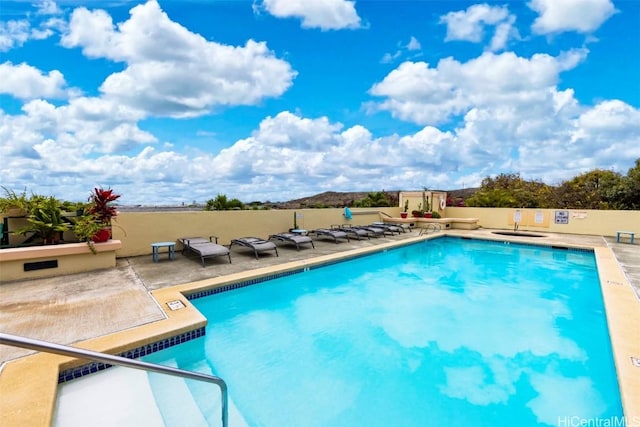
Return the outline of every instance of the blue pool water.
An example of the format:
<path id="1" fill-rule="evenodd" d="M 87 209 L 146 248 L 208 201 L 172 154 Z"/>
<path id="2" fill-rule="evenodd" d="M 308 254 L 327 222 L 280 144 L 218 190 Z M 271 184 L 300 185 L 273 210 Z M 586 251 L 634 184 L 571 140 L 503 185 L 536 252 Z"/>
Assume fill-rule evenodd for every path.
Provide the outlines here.
<path id="1" fill-rule="evenodd" d="M 588 252 L 450 238 L 440 238 L 193 300 L 209 321 L 205 337 L 146 357 L 155 363 L 174 358 L 186 369 L 205 357 L 209 369 L 227 381 L 231 398 L 250 426 L 555 426 L 566 417 L 589 419 L 623 416 L 594 256 Z"/>

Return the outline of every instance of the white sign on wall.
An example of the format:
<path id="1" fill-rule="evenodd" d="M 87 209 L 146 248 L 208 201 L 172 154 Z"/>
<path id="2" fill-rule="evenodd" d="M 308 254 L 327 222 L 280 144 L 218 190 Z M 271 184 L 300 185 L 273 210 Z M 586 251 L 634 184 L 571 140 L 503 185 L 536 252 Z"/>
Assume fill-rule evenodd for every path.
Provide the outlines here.
<path id="1" fill-rule="evenodd" d="M 555 211 L 555 223 L 558 224 L 568 224 L 569 222 L 569 212 L 567 211 Z"/>

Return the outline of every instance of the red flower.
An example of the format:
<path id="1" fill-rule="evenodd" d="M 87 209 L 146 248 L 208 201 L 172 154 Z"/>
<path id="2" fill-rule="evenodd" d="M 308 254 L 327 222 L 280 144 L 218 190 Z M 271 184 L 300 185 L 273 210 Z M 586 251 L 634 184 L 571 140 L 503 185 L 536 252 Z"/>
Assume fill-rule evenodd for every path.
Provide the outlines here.
<path id="1" fill-rule="evenodd" d="M 89 214 L 96 214 L 100 221 L 107 225 L 111 224 L 111 218 L 117 215 L 116 207 L 111 204 L 121 196 L 117 194 L 114 194 L 112 189 L 94 188 L 94 193 L 89 197 L 89 201 L 93 204 L 88 208 Z"/>

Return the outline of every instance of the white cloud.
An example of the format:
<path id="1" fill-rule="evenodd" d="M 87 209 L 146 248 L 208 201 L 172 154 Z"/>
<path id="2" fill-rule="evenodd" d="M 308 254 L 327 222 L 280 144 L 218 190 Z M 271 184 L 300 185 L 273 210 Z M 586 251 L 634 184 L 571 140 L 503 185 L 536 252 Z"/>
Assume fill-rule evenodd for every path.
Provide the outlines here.
<path id="1" fill-rule="evenodd" d="M 515 17 L 511 15 L 505 22 L 502 22 L 497 25 L 493 36 L 491 40 L 489 45 L 488 50 L 493 52 L 505 49 L 510 39 L 515 38 L 519 38 L 519 34 L 514 26 L 515 22 Z"/>
<path id="2" fill-rule="evenodd" d="M 255 105 L 265 98 L 279 96 L 289 88 L 296 74 L 287 62 L 276 58 L 263 42 L 248 41 L 245 46 L 239 47 L 228 46 L 208 41 L 169 19 L 154 0 L 131 9 L 131 18 L 115 27 L 109 15 L 102 10 L 90 11 L 82 7 L 73 11 L 68 30 L 61 41 L 66 48 L 81 47 L 84 54 L 90 57 L 102 57 L 128 64 L 123 71 L 110 75 L 100 87 L 100 91 L 115 102 L 122 103 L 155 116 L 190 117 L 206 114 L 217 106 L 236 105 Z"/>
<path id="3" fill-rule="evenodd" d="M 422 48 L 420 42 L 413 36 L 412 36 L 407 44 L 398 43 L 398 49 L 393 53 L 385 53 L 382 58 L 380 62 L 385 64 L 393 62 L 399 58 L 409 53 L 411 57 L 417 57 L 421 55 L 421 50 Z"/>
<path id="4" fill-rule="evenodd" d="M 379 63 L 385 64 L 389 64 L 397 60 L 399 58 L 406 57 L 408 53 L 411 58 L 416 58 L 422 55 L 422 46 L 418 40 L 412 35 L 408 43 L 404 44 L 402 43 L 398 43 L 398 49 L 393 53 L 385 53 Z"/>
<path id="5" fill-rule="evenodd" d="M 483 41 L 485 28 L 487 26 L 496 26 L 494 35 L 491 40 L 488 49 L 492 51 L 496 51 L 504 49 L 511 38 L 516 38 L 519 36 L 515 26 L 515 16 L 511 15 L 506 6 L 490 6 L 486 4 L 478 4 L 469 7 L 464 11 L 450 12 L 440 18 L 440 22 L 447 24 L 447 35 L 444 41 L 454 41 L 458 40 L 479 43 Z"/>
<path id="6" fill-rule="evenodd" d="M 62 13 L 61 9 L 58 6 L 55 1 L 51 0 L 38 0 L 34 5 L 37 9 L 37 13 L 41 15 L 56 15 Z"/>
<path id="7" fill-rule="evenodd" d="M 261 6 L 269 13 L 278 18 L 286 18 L 293 17 L 302 19 L 302 28 L 318 28 L 322 30 L 329 30 L 352 29 L 361 28 L 361 20 L 355 8 L 355 2 L 347 0 L 263 0 Z"/>
<path id="8" fill-rule="evenodd" d="M 52 16 L 38 27 L 44 37 L 63 30 L 62 43 L 69 48 L 80 48 L 86 56 L 121 63 L 120 70 L 104 79 L 99 97 L 83 96 L 68 88 L 62 72 L 6 62 L 0 66 L 0 92 L 26 100 L 21 112 L 13 114 L 0 110 L 0 175 L 17 187 L 58 184 L 69 192 L 86 191 L 87 182 L 103 183 L 108 179 L 128 194 L 127 202 L 168 203 L 212 198 L 211 188 L 245 200 L 283 200 L 326 190 L 416 189 L 425 186 L 447 188 L 476 185 L 484 176 L 507 170 L 519 171 L 525 176 L 554 182 L 600 166 L 624 171 L 640 154 L 640 112 L 636 107 L 617 100 L 605 100 L 593 106 L 580 105 L 571 89 L 559 90 L 560 73 L 577 68 L 588 55 L 587 49 L 574 49 L 555 56 L 541 53 L 524 58 L 513 53 L 485 53 L 466 62 L 447 57 L 434 64 L 406 61 L 369 89 L 381 101 L 367 105 L 372 112 L 388 112 L 394 117 L 417 124 L 422 128 L 402 134 L 377 134 L 356 122 L 346 126 L 326 116 L 310 117 L 283 111 L 264 118 L 251 134 L 246 134 L 220 152 L 200 153 L 203 144 L 174 151 L 182 143 L 160 138 L 141 121 L 151 116 L 191 117 L 230 105 L 260 104 L 266 97 L 277 97 L 289 88 L 296 73 L 287 62 L 277 59 L 265 44 L 250 40 L 242 46 L 229 46 L 209 41 L 169 19 L 154 1 L 134 7 L 128 20 L 115 24 L 107 12 L 75 9 L 68 24 Z M 513 18 L 506 9 L 486 7 L 459 13 L 459 35 L 472 38 L 478 29 L 489 50 L 498 50 L 510 40 Z M 35 38 L 35 30 L 26 24 L 16 24 L 11 37 L 0 38 L 0 49 L 6 49 Z M 396 44 L 396 53 L 387 55 L 389 61 L 422 53 L 421 43 L 413 36 Z M 64 104 L 46 100 L 69 98 Z"/>
<path id="9" fill-rule="evenodd" d="M 0 52 L 5 52 L 9 50 L 23 46 L 29 39 L 40 40 L 45 39 L 54 34 L 53 30 L 59 28 L 61 19 L 53 17 L 47 19 L 34 26 L 29 19 L 15 19 L 4 21 L 0 21 Z M 40 17 L 60 14 L 60 10 L 52 0 L 43 0 L 33 5 L 37 8 L 36 15 Z M 34 24 L 37 24 L 37 19 L 31 18 Z"/>
<path id="10" fill-rule="evenodd" d="M 548 100 L 548 91 L 554 89 L 557 83 L 559 72 L 576 66 L 586 55 L 586 51 L 579 50 L 569 53 L 557 58 L 544 54 L 537 54 L 529 58 L 518 57 L 512 52 L 500 54 L 486 53 L 465 63 L 449 58 L 441 60 L 435 69 L 423 62 L 405 62 L 386 76 L 381 82 L 374 84 L 370 91 L 371 95 L 385 97 L 385 100 L 377 105 L 378 109 L 390 111 L 393 116 L 420 124 L 436 124 L 464 114 L 473 108 L 506 105 L 515 106 Z"/>
<path id="11" fill-rule="evenodd" d="M 29 39 L 30 33 L 30 23 L 26 20 L 10 20 L 5 22 L 0 21 L 0 51 L 7 51 L 15 47 L 18 47 L 22 45 Z"/>
<path id="12" fill-rule="evenodd" d="M 421 50 L 421 45 L 419 41 L 413 36 L 410 39 L 410 40 L 406 47 L 409 51 Z"/>
<path id="13" fill-rule="evenodd" d="M 67 96 L 66 83 L 62 74 L 57 70 L 53 70 L 45 74 L 36 68 L 24 63 L 16 65 L 6 62 L 0 65 L 0 93 L 9 94 L 17 98 L 23 99 L 46 98 L 64 98 Z"/>
<path id="14" fill-rule="evenodd" d="M 574 68 L 584 61 L 588 52 L 584 49 L 576 49 L 554 57 L 544 54 L 523 58 L 511 53 L 496 54 L 486 53 L 465 63 L 449 58 L 443 60 L 434 68 L 423 62 L 405 62 L 372 87 L 371 94 L 386 97 L 380 104 L 368 106 L 373 110 L 387 110 L 395 117 L 423 125 L 446 123 L 451 130 L 444 144 L 432 135 L 425 139 L 425 145 L 433 149 L 424 152 L 424 157 L 458 171 L 469 171 L 457 180 L 458 185 L 472 185 L 497 170 L 518 171 L 525 176 L 553 183 L 605 164 L 622 171 L 640 155 L 640 113 L 638 109 L 619 100 L 604 101 L 593 107 L 581 106 L 570 89 L 561 91 L 557 88 L 560 73 Z"/>
<path id="15" fill-rule="evenodd" d="M 604 102 L 593 108 L 579 107 L 571 91 L 557 92 L 547 92 L 548 100 L 519 109 L 511 106 L 471 109 L 458 126 L 447 132 L 428 125 L 415 133 L 377 137 L 360 124 L 348 128 L 325 117 L 308 118 L 285 111 L 264 119 L 251 135 L 216 153 L 176 152 L 169 147 L 152 148 L 158 139 L 137 127 L 141 112 L 98 98 L 75 97 L 67 106 L 57 107 L 42 100 L 32 101 L 25 105 L 23 114 L 13 116 L 0 113 L 0 155 L 3 159 L 2 176 L 20 186 L 51 182 L 51 176 L 63 176 L 67 192 L 82 189 L 85 182 L 110 183 L 127 195 L 126 203 L 178 203 L 195 199 L 202 201 L 212 197 L 211 188 L 243 200 L 284 200 L 322 191 L 345 189 L 419 188 L 426 183 L 433 187 L 452 188 L 451 174 L 464 171 L 457 184 L 475 185 L 485 176 L 510 166 L 528 176 L 550 180 L 569 177 L 607 162 L 624 165 L 640 157 L 637 119 L 640 111 L 619 101 Z M 621 136 L 614 141 L 607 133 L 619 129 Z M 514 151 L 520 158 L 510 159 Z"/>
<path id="16" fill-rule="evenodd" d="M 68 105 L 57 107 L 43 100 L 33 100 L 23 106 L 23 114 L 14 116 L 2 114 L 0 124 L 0 141 L 5 153 L 8 157 L 22 153 L 30 153 L 29 158 L 43 158 L 44 164 L 62 167 L 86 165 L 82 158 L 88 159 L 100 154 L 128 150 L 137 145 L 155 143 L 156 137 L 138 128 L 136 122 L 140 115 L 124 106 L 98 99 L 97 98 L 73 98 Z M 67 151 L 74 154 L 70 156 Z"/>
<path id="17" fill-rule="evenodd" d="M 399 50 L 393 53 L 385 53 L 380 61 L 381 63 L 386 64 L 394 62 L 394 61 L 402 55 L 402 52 Z"/>
<path id="18" fill-rule="evenodd" d="M 527 5 L 539 14 L 532 26 L 532 32 L 539 34 L 546 34 L 573 31 L 584 33 L 590 33 L 596 30 L 609 18 L 615 13 L 615 8 L 611 0 L 531 0 Z"/>

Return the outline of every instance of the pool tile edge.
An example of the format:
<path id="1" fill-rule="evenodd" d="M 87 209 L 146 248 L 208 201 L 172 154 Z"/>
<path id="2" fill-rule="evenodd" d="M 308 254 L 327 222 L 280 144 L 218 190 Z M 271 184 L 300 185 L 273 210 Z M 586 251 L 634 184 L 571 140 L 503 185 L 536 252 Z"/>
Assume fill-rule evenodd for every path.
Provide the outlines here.
<path id="1" fill-rule="evenodd" d="M 634 366 L 632 357 L 640 357 L 640 335 L 638 335 L 638 325 L 640 325 L 640 302 L 624 273 L 620 268 L 615 256 L 610 248 L 602 247 L 594 248 L 610 339 L 612 347 L 622 403 L 625 417 L 627 421 L 640 420 L 640 367 Z"/>

